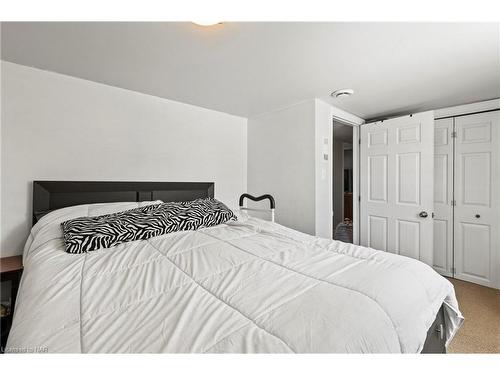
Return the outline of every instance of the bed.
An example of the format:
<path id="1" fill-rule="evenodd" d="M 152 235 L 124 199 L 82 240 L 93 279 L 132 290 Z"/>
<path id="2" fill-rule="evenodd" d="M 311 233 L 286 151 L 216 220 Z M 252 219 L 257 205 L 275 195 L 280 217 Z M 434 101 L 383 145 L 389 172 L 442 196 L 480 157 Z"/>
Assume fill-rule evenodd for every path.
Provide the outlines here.
<path id="1" fill-rule="evenodd" d="M 245 211 L 234 209 L 238 220 L 194 231 L 181 231 L 83 254 L 69 254 L 64 251 L 60 222 L 81 216 L 93 216 L 121 211 L 159 201 L 176 201 L 214 196 L 214 183 L 128 182 L 78 182 L 38 181 L 33 184 L 33 226 L 23 253 L 24 268 L 6 352 L 16 352 L 39 348 L 45 352 L 98 353 L 157 353 L 161 352 L 194 353 L 427 353 L 443 353 L 463 321 L 452 285 L 428 266 L 416 260 L 368 248 L 307 235 L 272 222 L 250 217 Z"/>

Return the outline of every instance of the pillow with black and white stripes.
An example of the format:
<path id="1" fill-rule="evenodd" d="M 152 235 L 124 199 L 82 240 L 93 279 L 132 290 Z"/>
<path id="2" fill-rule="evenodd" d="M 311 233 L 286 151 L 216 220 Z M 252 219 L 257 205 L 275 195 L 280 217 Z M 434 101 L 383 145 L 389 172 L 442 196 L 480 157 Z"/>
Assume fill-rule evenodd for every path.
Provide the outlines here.
<path id="1" fill-rule="evenodd" d="M 75 254 L 79 254 L 104 248 L 109 248 L 122 243 L 139 240 L 143 240 L 169 233 L 178 231 L 193 230 L 218 225 L 231 220 L 236 220 L 234 213 L 221 202 L 213 198 L 204 198 L 183 202 L 170 202 L 147 206 L 107 215 L 91 217 L 81 217 L 66 221 L 61 224 L 66 252 Z"/>

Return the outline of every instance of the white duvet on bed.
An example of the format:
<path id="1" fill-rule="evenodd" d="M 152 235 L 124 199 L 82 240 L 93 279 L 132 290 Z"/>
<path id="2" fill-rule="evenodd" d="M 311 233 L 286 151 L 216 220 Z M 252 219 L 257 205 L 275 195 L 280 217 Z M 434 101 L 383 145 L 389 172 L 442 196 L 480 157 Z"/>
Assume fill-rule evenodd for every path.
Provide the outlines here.
<path id="1" fill-rule="evenodd" d="M 251 218 L 196 231 L 174 233 L 80 255 L 66 254 L 59 223 L 70 218 L 87 215 L 92 216 L 137 207 L 136 203 L 71 207 L 50 213 L 34 226 L 25 248 L 23 274 L 7 350 L 16 351 L 45 348 L 50 352 L 374 352 L 421 352 L 429 328 L 444 301 L 445 306 L 446 334 L 449 343 L 462 321 L 452 285 L 428 266 L 416 260 L 367 248 L 309 236 L 273 223 Z"/>

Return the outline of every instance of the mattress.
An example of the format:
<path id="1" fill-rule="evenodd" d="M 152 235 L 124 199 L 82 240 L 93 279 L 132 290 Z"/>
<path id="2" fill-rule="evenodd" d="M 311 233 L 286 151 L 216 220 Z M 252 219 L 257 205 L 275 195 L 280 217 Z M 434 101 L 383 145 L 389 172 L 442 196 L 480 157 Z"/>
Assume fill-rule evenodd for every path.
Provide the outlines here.
<path id="1" fill-rule="evenodd" d="M 274 223 L 239 215 L 239 220 L 209 228 L 174 233 L 78 255 L 65 253 L 60 223 L 73 217 L 98 215 L 137 207 L 137 203 L 126 204 L 79 206 L 59 210 L 46 215 L 33 227 L 24 252 L 24 268 L 7 350 L 12 352 L 34 348 L 49 352 L 96 353 L 155 353 L 159 352 L 236 353 L 302 353 L 311 352 L 350 353 L 417 353 L 422 350 L 427 333 L 440 307 L 444 304 L 447 344 L 463 321 L 452 284 L 424 263 L 405 257 L 368 248 L 307 235 Z"/>

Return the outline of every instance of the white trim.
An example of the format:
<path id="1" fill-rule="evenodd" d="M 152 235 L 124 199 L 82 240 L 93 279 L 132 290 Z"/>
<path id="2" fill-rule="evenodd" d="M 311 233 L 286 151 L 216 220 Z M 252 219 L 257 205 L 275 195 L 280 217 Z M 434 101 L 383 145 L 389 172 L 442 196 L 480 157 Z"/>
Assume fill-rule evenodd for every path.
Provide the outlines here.
<path id="1" fill-rule="evenodd" d="M 443 108 L 434 110 L 434 118 L 451 117 L 471 113 L 490 110 L 499 109 L 500 107 L 500 98 L 491 100 L 461 105 L 450 107 Z"/>
<path id="2" fill-rule="evenodd" d="M 359 155 L 360 149 L 359 144 L 360 130 L 359 126 L 365 123 L 365 119 L 359 117 L 334 106 L 327 101 L 325 101 L 331 108 L 331 124 L 330 135 L 333 136 L 333 121 L 337 121 L 347 125 L 353 126 L 353 206 L 353 244 L 359 245 L 360 214 L 359 195 L 360 168 L 359 159 L 360 161 Z M 331 172 L 330 185 L 330 196 L 332 196 L 333 182 L 333 175 Z M 333 200 L 331 201 L 331 208 L 330 223 L 333 223 Z M 332 139 L 330 153 L 333 158 L 333 138 Z M 333 229 L 330 238 L 333 238 Z M 329 169 L 332 169 L 331 164 Z"/>
<path id="3" fill-rule="evenodd" d="M 353 153 L 352 151 L 353 158 L 353 244 L 359 245 L 360 241 L 359 239 L 360 229 L 360 207 L 359 196 L 360 192 L 359 188 L 360 178 L 360 147 L 359 143 L 360 137 L 360 126 L 353 126 Z"/>
<path id="4" fill-rule="evenodd" d="M 335 121 L 336 120 L 345 123 L 345 124 L 358 126 L 365 123 L 365 120 L 359 117 L 341 109 L 334 106 L 330 103 L 327 101 L 320 98 L 317 99 L 320 100 L 324 102 L 330 106 L 331 108 L 331 113 Z"/>

